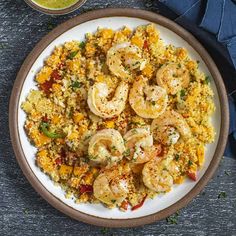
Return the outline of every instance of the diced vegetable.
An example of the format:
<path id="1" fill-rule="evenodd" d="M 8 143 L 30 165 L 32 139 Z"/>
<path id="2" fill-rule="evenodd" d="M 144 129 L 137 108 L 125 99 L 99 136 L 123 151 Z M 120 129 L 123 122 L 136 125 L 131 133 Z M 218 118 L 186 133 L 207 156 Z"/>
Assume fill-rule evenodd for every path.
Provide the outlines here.
<path id="1" fill-rule="evenodd" d="M 120 208 L 125 211 L 129 208 L 128 207 L 129 204 L 127 200 L 124 200 L 121 204 Z"/>
<path id="2" fill-rule="evenodd" d="M 187 175 L 191 180 L 196 181 L 197 179 L 196 172 L 187 172 Z"/>
<path id="3" fill-rule="evenodd" d="M 147 194 L 140 203 L 135 206 L 134 205 L 131 209 L 132 211 L 137 209 L 141 207 L 143 206 L 141 205 L 143 205 L 145 200 L 147 196 Z"/>
<path id="4" fill-rule="evenodd" d="M 72 52 L 66 57 L 71 60 L 78 54 L 79 50 L 77 50 Z"/>
<path id="5" fill-rule="evenodd" d="M 64 138 L 65 136 L 65 134 L 63 134 L 51 132 L 47 129 L 49 129 L 49 124 L 46 122 L 41 122 L 39 128 L 45 136 L 49 137 L 50 138 Z"/>
<path id="6" fill-rule="evenodd" d="M 93 186 L 91 185 L 81 185 L 80 187 L 80 191 L 81 195 L 83 193 L 92 193 L 93 191 Z"/>

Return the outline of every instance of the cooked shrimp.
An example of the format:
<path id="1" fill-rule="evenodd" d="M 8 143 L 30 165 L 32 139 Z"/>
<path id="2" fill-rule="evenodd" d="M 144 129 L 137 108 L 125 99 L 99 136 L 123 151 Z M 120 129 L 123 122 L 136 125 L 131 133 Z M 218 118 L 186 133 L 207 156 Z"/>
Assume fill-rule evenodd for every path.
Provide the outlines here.
<path id="1" fill-rule="evenodd" d="M 126 102 L 128 95 L 128 84 L 124 82 L 121 82 L 116 89 L 115 93 L 112 99 L 108 101 L 109 90 L 107 84 L 98 82 L 89 88 L 87 102 L 90 109 L 94 114 L 103 118 L 110 118 L 116 116 L 117 116 L 124 110 Z"/>
<path id="2" fill-rule="evenodd" d="M 191 137 L 191 131 L 187 123 L 182 116 L 178 113 L 172 110 L 171 111 L 167 111 L 160 116 L 156 119 L 153 120 L 151 126 L 151 130 L 153 133 L 154 139 L 163 144 L 168 145 L 175 144 L 179 139 L 180 138 L 187 139 Z"/>
<path id="3" fill-rule="evenodd" d="M 111 72 L 116 76 L 122 79 L 129 79 L 131 76 L 131 71 L 136 69 L 140 70 L 144 69 L 146 63 L 146 59 L 142 59 L 142 53 L 140 49 L 136 46 L 130 44 L 130 42 L 126 42 L 124 43 L 118 44 L 110 48 L 107 53 L 107 64 Z"/>
<path id="4" fill-rule="evenodd" d="M 122 171 L 118 166 L 115 166 L 111 169 L 105 169 L 95 180 L 93 185 L 94 195 L 97 199 L 111 207 L 113 207 L 120 203 L 126 198 L 128 193 L 129 193 L 129 176 Z"/>
<path id="5" fill-rule="evenodd" d="M 173 184 L 173 178 L 168 168 L 169 168 L 170 164 L 173 159 L 173 152 L 169 152 L 163 158 L 157 157 L 150 160 L 149 162 L 145 163 L 142 173 L 143 177 L 143 181 L 146 187 L 156 192 L 166 192 L 170 191 Z"/>
<path id="6" fill-rule="evenodd" d="M 128 131 L 124 136 L 124 138 L 126 149 L 125 155 L 127 159 L 131 160 L 135 163 L 144 163 L 148 161 L 155 156 L 156 152 L 155 148 L 153 146 L 153 138 L 151 134 L 150 133 L 150 129 L 146 128 L 136 128 Z"/>
<path id="7" fill-rule="evenodd" d="M 103 164 L 101 165 L 115 163 L 121 160 L 122 159 L 125 148 L 123 139 L 121 135 L 117 130 L 113 129 L 103 129 L 95 134 L 91 139 L 89 143 L 88 151 L 89 159 L 93 162 L 97 164 Z"/>
<path id="8" fill-rule="evenodd" d="M 173 95 L 180 91 L 182 89 L 188 87 L 190 80 L 190 76 L 189 72 L 185 67 L 184 65 L 173 63 L 169 64 L 166 64 L 161 67 L 157 72 L 156 76 L 157 84 L 162 87 L 166 89 L 168 94 L 172 94 Z"/>
<path id="9" fill-rule="evenodd" d="M 148 82 L 146 78 L 141 78 L 135 81 L 134 80 L 133 86 L 130 91 L 129 98 L 129 102 L 134 111 L 140 116 L 144 118 L 152 118 L 152 119 L 156 118 L 164 112 L 167 106 L 168 101 L 168 97 L 165 89 L 164 89 L 159 86 L 155 85 L 148 85 Z"/>

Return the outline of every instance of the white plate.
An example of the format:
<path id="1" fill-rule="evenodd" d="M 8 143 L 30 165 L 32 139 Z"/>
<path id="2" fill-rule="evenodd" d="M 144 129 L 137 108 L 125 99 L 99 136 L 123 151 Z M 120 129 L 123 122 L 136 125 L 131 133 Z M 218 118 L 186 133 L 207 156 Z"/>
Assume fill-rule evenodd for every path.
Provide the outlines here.
<path id="1" fill-rule="evenodd" d="M 19 102 L 16 109 L 17 113 L 18 133 L 23 153 L 33 173 L 43 186 L 55 197 L 65 204 L 76 210 L 92 216 L 95 216 L 107 219 L 127 219 L 143 217 L 156 213 L 171 206 L 187 195 L 198 183 L 208 168 L 215 153 L 215 152 L 219 138 L 222 119 L 221 115 L 222 111 L 218 94 L 220 85 L 222 88 L 222 81 L 218 82 L 218 92 L 213 78 L 210 83 L 215 95 L 214 98 L 216 109 L 212 117 L 212 123 L 216 130 L 215 143 L 207 145 L 205 156 L 205 163 L 203 167 L 198 173 L 198 181 L 186 180 L 183 184 L 174 186 L 172 191 L 164 195 L 159 195 L 152 200 L 150 199 L 146 200 L 144 206 L 135 211 L 130 211 L 122 212 L 117 209 L 109 209 L 100 204 L 76 204 L 73 199 L 65 199 L 64 192 L 59 186 L 56 186 L 35 164 L 35 160 L 36 148 L 31 145 L 24 130 L 24 125 L 26 118 L 24 111 L 20 108 L 20 104 L 25 100 L 31 89 L 37 89 L 34 79 L 36 73 L 41 69 L 44 64 L 44 60 L 51 54 L 55 47 L 71 40 L 84 40 L 85 34 L 89 32 L 95 32 L 98 27 L 108 27 L 117 30 L 124 26 L 127 26 L 133 29 L 138 26 L 148 24 L 153 22 L 138 18 L 132 17 L 113 16 L 115 17 L 106 17 L 88 21 L 69 29 L 61 34 L 57 33 L 59 36 L 52 41 L 41 53 L 33 64 L 22 85 L 22 89 L 19 95 Z M 172 44 L 178 47 L 183 47 L 187 49 L 191 58 L 200 61 L 199 68 L 207 75 L 214 77 L 209 71 L 204 61 L 195 49 L 186 41 L 174 32 L 163 26 L 153 23 L 158 30 L 162 39 L 164 40 L 165 44 Z M 207 182 L 213 173 L 209 173 L 209 174 L 203 185 Z M 14 134 L 12 134 L 13 146 L 15 139 Z M 222 91 L 222 93 L 225 100 L 225 90 Z M 15 103 L 14 102 L 13 94 L 11 104 Z M 212 68 L 216 65 L 208 58 L 213 65 Z M 198 188 L 198 193 L 203 187 L 203 186 Z M 184 200 L 185 204 L 191 199 Z M 227 113 L 226 115 L 226 127 L 227 125 Z M 155 216 L 154 218 L 148 222 L 155 220 Z M 88 223 L 92 221 L 84 220 Z M 59 28 L 54 31 L 60 31 Z M 134 10 L 130 10 L 134 14 Z M 223 141 L 223 146 L 226 144 Z M 216 167 L 219 162 L 216 162 Z M 201 47 L 199 44 L 197 48 Z"/>

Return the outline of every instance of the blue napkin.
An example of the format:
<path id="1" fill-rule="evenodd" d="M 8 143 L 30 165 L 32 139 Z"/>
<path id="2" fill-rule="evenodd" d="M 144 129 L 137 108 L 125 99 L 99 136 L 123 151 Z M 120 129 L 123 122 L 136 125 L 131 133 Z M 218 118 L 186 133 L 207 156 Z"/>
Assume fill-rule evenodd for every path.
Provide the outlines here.
<path id="1" fill-rule="evenodd" d="M 175 21 L 191 32 L 202 42 L 214 59 L 220 70 L 223 77 L 228 94 L 230 113 L 230 124 L 229 137 L 226 149 L 224 155 L 227 156 L 236 158 L 236 69 L 236 3 L 232 0 L 183 0 L 179 1 L 173 0 L 159 0 L 176 14 Z"/>

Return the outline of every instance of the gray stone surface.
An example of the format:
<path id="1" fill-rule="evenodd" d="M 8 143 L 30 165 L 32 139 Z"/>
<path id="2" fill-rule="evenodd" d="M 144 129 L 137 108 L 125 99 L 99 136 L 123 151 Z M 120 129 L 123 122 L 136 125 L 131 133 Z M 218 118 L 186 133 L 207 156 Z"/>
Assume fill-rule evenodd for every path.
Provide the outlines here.
<path id="1" fill-rule="evenodd" d="M 160 11 L 162 14 L 165 9 L 159 8 L 158 3 L 154 8 L 153 1 L 135 0 L 88 0 L 86 4 L 79 10 L 66 16 L 53 17 L 44 15 L 31 9 L 25 4 L 23 0 L 0 0 L 0 106 L 1 110 L 0 117 L 0 207 L 0 235 L 96 235 L 196 235 L 200 236 L 209 235 L 214 235 L 218 236 L 225 235 L 236 235 L 236 159 L 225 158 L 213 180 L 209 183 L 202 193 L 198 196 L 186 207 L 180 211 L 177 224 L 173 224 L 169 223 L 164 220 L 142 227 L 122 229 L 105 229 L 78 222 L 64 215 L 52 207 L 35 192 L 24 176 L 15 159 L 11 145 L 8 128 L 8 104 L 11 91 L 16 75 L 24 59 L 33 48 L 37 42 L 53 28 L 60 23 L 74 16 L 86 11 L 99 8 L 110 7 L 132 7 L 146 9 L 156 12 Z M 224 198 L 218 198 L 220 192 L 226 192 L 227 196 Z"/>

